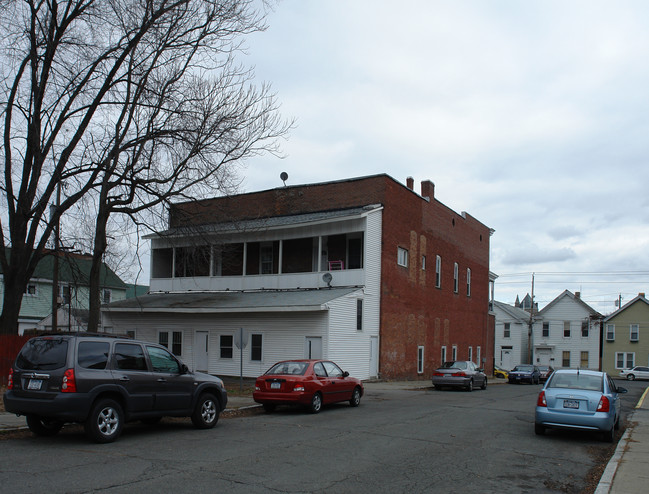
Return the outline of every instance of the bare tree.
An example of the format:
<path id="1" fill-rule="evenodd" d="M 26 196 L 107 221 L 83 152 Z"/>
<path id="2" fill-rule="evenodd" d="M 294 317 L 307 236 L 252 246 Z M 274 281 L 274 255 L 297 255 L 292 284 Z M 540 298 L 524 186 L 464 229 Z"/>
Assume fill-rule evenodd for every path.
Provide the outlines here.
<path id="1" fill-rule="evenodd" d="M 3 57 L 9 61 L 3 74 L 6 98 L 2 131 L 4 141 L 0 156 L 4 163 L 5 182 L 0 259 L 5 285 L 3 311 L 0 317 L 0 333 L 16 333 L 19 309 L 25 287 L 39 260 L 46 254 L 45 245 L 61 216 L 87 194 L 96 195 L 96 217 L 93 253 L 99 267 L 106 248 L 106 226 L 111 214 L 120 213 L 136 217 L 142 211 L 165 203 L 174 197 L 196 197 L 219 190 L 230 181 L 231 165 L 256 153 L 276 150 L 276 139 L 286 134 L 290 125 L 279 119 L 275 101 L 267 86 L 253 87 L 251 72 L 235 64 L 234 56 L 244 35 L 263 29 L 263 14 L 254 0 L 207 1 L 191 0 L 79 0 L 57 1 L 16 0 L 3 2 L 3 25 L 17 28 L 2 41 Z M 95 330 L 98 320 L 99 282 L 97 270 L 91 304 L 96 319 L 89 326 Z M 59 206 L 52 208 L 55 187 L 63 180 L 67 188 Z M 11 245 L 10 256 L 4 247 Z"/>

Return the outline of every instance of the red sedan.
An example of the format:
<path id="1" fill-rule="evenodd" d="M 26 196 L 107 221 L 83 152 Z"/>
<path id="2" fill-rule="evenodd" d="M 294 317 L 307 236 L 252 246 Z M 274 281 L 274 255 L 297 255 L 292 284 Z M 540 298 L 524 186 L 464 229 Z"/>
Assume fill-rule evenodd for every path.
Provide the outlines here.
<path id="1" fill-rule="evenodd" d="M 272 412 L 277 405 L 303 405 L 308 407 L 312 413 L 318 413 L 325 404 L 349 401 L 351 407 L 357 407 L 364 392 L 363 384 L 359 379 L 350 377 L 348 372 L 343 372 L 340 367 L 333 362 L 325 360 L 293 360 L 278 362 L 256 380 L 253 398 L 256 402 L 262 404 L 267 412 Z"/>

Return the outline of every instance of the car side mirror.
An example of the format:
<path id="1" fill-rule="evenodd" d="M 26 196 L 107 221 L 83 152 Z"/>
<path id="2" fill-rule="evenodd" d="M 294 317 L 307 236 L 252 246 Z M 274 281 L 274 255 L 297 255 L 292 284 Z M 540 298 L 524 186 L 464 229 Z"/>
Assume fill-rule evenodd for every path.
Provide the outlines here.
<path id="1" fill-rule="evenodd" d="M 184 364 L 181 364 L 180 373 L 182 374 L 186 374 L 190 371 L 189 370 L 186 364 L 182 363 Z"/>
<path id="2" fill-rule="evenodd" d="M 342 377 L 345 378 L 349 376 L 349 372 L 345 371 L 344 370 Z"/>

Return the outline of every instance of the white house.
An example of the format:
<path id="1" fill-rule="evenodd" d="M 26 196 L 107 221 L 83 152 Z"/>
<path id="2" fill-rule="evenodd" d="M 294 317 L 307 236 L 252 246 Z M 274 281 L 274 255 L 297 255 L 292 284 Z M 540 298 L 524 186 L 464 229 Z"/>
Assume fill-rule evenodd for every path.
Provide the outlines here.
<path id="1" fill-rule="evenodd" d="M 529 333 L 530 313 L 524 310 L 498 301 L 494 301 L 494 311 L 496 320 L 495 331 L 495 350 L 494 352 L 495 364 L 506 370 L 510 370 L 520 363 L 529 363 Z"/>
<path id="2" fill-rule="evenodd" d="M 600 334 L 602 315 L 593 309 L 581 299 L 579 291 L 574 294 L 566 290 L 536 314 L 534 319 L 533 334 L 534 363 L 538 365 L 550 365 L 555 368 L 580 368 L 596 370 L 600 368 Z"/>

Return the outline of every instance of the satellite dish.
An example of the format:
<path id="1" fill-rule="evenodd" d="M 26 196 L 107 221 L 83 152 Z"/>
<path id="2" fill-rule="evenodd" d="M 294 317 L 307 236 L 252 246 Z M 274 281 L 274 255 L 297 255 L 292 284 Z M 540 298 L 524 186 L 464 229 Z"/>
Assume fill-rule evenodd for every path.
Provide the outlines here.
<path id="1" fill-rule="evenodd" d="M 286 183 L 285 183 L 288 178 L 288 174 L 285 172 L 281 172 L 280 177 L 284 184 L 285 187 L 286 185 Z"/>
<path id="2" fill-rule="evenodd" d="M 327 272 L 328 273 L 323 274 L 322 278 L 325 283 L 330 287 L 331 285 L 332 277 L 331 273 Z"/>

